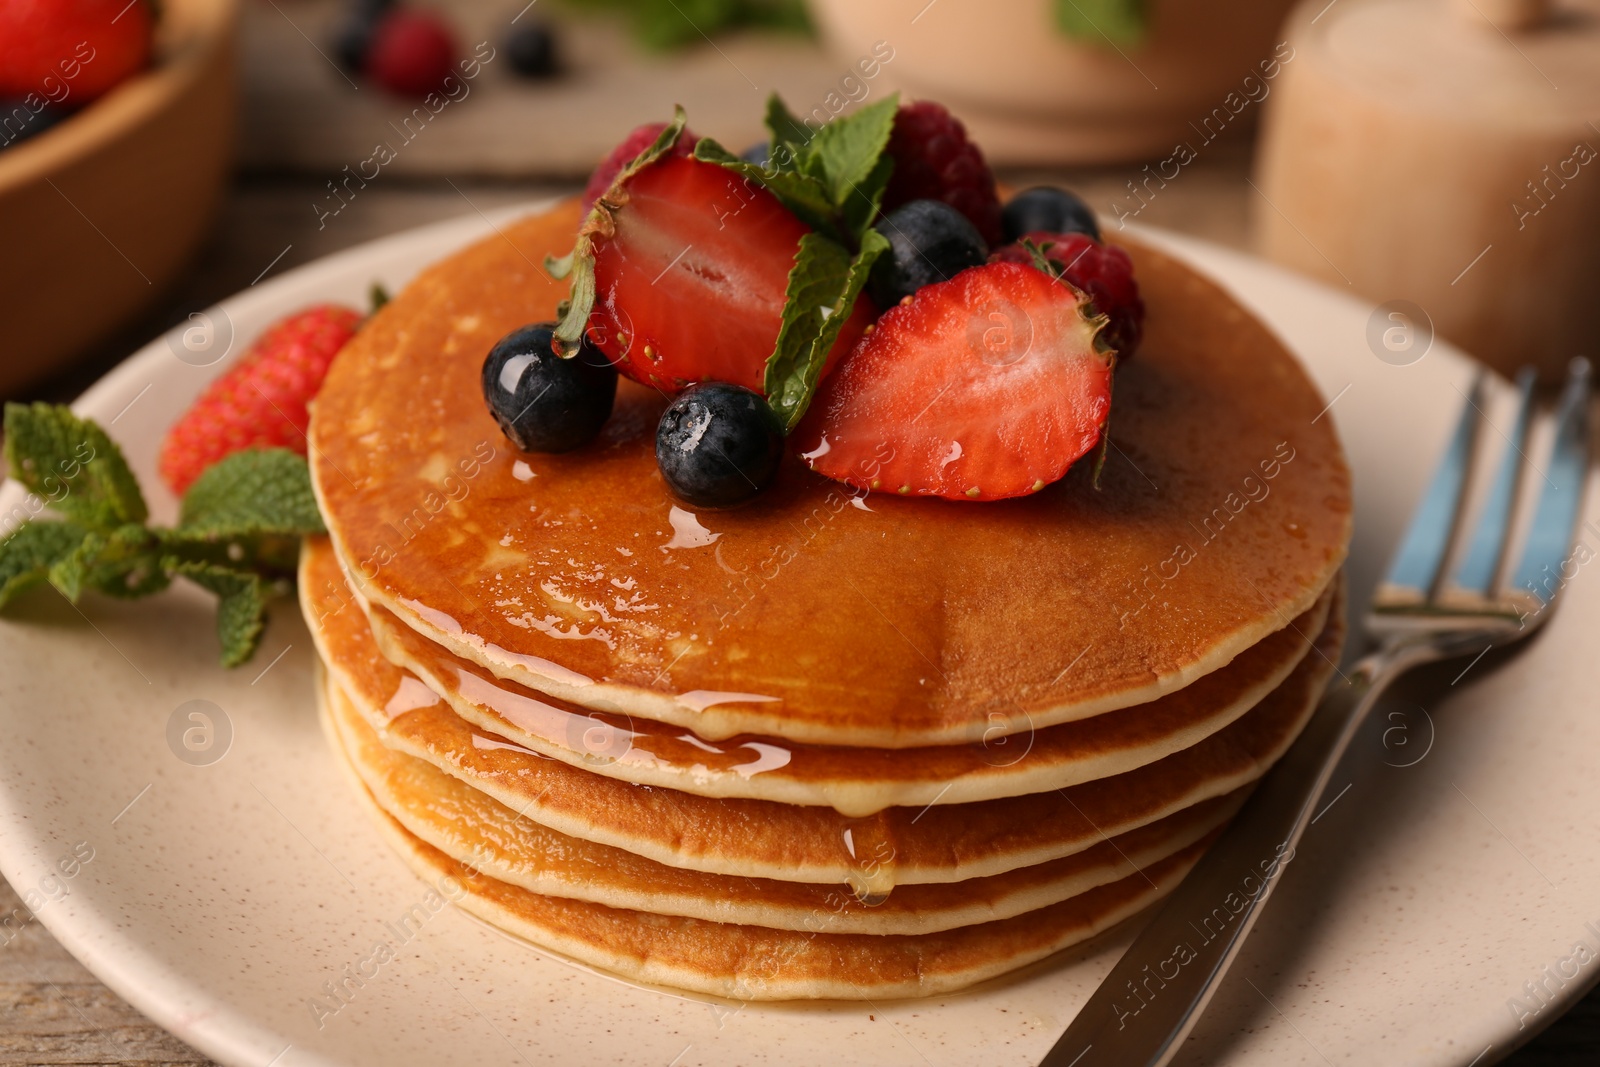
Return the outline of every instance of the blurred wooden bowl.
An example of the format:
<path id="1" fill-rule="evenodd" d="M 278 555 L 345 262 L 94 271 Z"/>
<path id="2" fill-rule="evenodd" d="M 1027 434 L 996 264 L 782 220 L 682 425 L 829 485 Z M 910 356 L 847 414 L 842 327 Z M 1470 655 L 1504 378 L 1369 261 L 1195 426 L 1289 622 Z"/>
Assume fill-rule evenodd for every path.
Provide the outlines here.
<path id="1" fill-rule="evenodd" d="M 236 0 L 162 0 L 153 65 L 61 123 L 0 153 L 0 326 L 4 331 L 4 359 L 0 361 L 0 395 L 10 396 L 69 361 L 128 322 L 162 295 L 207 232 L 228 170 L 236 109 L 233 79 Z"/>

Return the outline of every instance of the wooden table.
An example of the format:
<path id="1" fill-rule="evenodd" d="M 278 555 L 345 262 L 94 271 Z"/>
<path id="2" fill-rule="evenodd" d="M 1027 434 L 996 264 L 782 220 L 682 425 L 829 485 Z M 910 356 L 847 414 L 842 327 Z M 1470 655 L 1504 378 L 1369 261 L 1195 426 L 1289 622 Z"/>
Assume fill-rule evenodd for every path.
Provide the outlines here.
<path id="1" fill-rule="evenodd" d="M 293 139 L 290 118 L 320 105 L 291 79 L 274 81 L 274 57 L 287 56 L 292 71 L 317 69 L 305 55 L 296 27 L 273 26 L 272 6 L 251 5 L 255 34 L 247 34 L 245 107 L 244 158 L 251 165 L 229 191 L 211 240 L 190 271 L 158 308 L 71 370 L 32 391 L 32 397 L 68 400 L 143 343 L 196 311 L 256 281 L 352 245 L 421 224 L 572 191 L 573 183 L 497 176 L 518 171 L 519 163 L 502 152 L 450 176 L 449 153 L 472 141 L 456 139 L 415 154 L 411 165 L 371 183 L 336 217 L 317 225 L 331 159 L 343 159 L 349 145 L 325 131 L 301 142 Z M 139 1014 L 86 971 L 35 921 L 8 944 L 0 945 L 0 1064 L 160 1064 L 209 1062 Z M 1246 181 L 1251 145 L 1246 136 L 1215 143 L 1141 212 L 1138 222 L 1174 229 L 1238 248 L 1248 248 L 1250 214 L 1259 207 Z M 1595 993 L 1506 1063 L 1519 1067 L 1575 1067 L 1600 1062 L 1600 993 Z M 1075 188 L 1104 213 L 1123 198 L 1137 166 L 1046 172 L 1012 172 L 1001 177 L 1016 188 L 1048 180 Z M 341 120 L 360 131 L 374 102 L 344 103 Z M 294 19 L 319 26 L 326 12 L 315 6 L 291 5 Z M 0 880 L 0 915 L 22 907 L 14 891 Z M 294 106 L 275 105 L 271 85 L 281 83 Z M 790 73 L 802 80 L 813 76 L 798 62 Z M 572 160 L 563 158 L 556 171 L 572 171 Z M 324 86 L 335 84 L 334 76 L 322 70 Z"/>

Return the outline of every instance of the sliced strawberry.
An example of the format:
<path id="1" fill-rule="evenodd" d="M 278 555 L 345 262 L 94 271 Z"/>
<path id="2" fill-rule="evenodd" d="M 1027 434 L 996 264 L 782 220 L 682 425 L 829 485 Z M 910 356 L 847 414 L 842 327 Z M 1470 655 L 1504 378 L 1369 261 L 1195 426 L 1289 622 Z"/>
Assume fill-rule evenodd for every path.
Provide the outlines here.
<path id="1" fill-rule="evenodd" d="M 666 155 L 628 179 L 608 232 L 592 234 L 597 301 L 589 320 L 589 336 L 624 375 L 672 394 L 699 381 L 717 380 L 763 391 L 766 360 L 773 350 L 780 329 L 788 278 L 800 241 L 809 230 L 770 193 L 717 164 Z M 829 366 L 853 346 L 876 313 L 865 297 L 859 300 L 830 354 Z"/>
<path id="2" fill-rule="evenodd" d="M 624 167 L 653 143 L 666 127 L 667 123 L 655 122 L 640 125 L 631 131 L 592 172 L 587 182 L 582 199 L 582 209 L 586 215 L 596 199 L 608 189 Z M 698 138 L 685 128 L 669 151 L 671 155 L 689 156 Z"/>
<path id="3" fill-rule="evenodd" d="M 1035 230 L 1022 238 L 1038 247 L 1045 257 L 1060 265 L 1060 272 L 1067 281 L 1090 297 L 1097 311 L 1109 317 L 1109 323 L 1103 335 L 1106 343 L 1118 353 L 1119 360 L 1133 355 L 1140 343 L 1145 310 L 1134 275 L 1132 261 L 1126 251 L 1082 233 L 1058 234 Z M 1000 247 L 991 255 L 991 261 L 1032 264 L 1032 254 L 1019 242 Z"/>
<path id="4" fill-rule="evenodd" d="M 994 263 L 965 270 L 952 279 L 925 287 L 883 315 L 876 327 L 822 385 L 806 417 L 791 439 L 813 470 L 856 487 L 961 500 L 991 500 L 1029 494 L 1054 481 L 1100 441 L 1110 408 L 1113 357 L 1096 341 L 1106 319 L 1086 314 L 1086 300 L 1077 291 L 1037 269 L 1009 263 Z"/>

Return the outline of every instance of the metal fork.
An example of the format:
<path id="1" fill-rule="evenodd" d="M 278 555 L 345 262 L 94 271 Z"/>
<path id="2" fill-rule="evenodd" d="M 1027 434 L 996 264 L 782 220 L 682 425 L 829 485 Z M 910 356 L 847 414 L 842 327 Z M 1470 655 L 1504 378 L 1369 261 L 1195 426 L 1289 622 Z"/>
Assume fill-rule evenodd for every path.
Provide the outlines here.
<path id="1" fill-rule="evenodd" d="M 1384 688 L 1402 673 L 1424 663 L 1482 654 L 1525 638 L 1548 620 L 1567 576 L 1589 461 L 1589 365 L 1574 359 L 1556 414 L 1554 442 L 1520 559 L 1511 574 L 1502 577 L 1516 512 L 1534 406 L 1533 374 L 1525 370 L 1517 379 L 1521 399 L 1516 423 L 1471 538 L 1452 573 L 1446 571 L 1460 528 L 1482 409 L 1483 375 L 1474 381 L 1455 432 L 1364 620 L 1377 646 L 1327 690 L 1301 736 L 1261 782 L 1241 812 L 1137 938 L 1043 1061 L 1040 1067 L 1160 1067 L 1173 1059 L 1237 954 L 1308 824 L 1336 764 Z"/>

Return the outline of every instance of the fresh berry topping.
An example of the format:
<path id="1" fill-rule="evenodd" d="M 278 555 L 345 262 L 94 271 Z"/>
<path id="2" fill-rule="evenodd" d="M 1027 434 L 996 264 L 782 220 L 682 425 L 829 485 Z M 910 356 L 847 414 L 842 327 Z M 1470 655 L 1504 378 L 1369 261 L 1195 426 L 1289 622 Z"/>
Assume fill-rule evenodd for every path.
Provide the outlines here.
<path id="1" fill-rule="evenodd" d="M 147 0 L 10 0 L 0 4 L 0 96 L 54 95 L 64 85 L 68 95 L 58 101 L 77 106 L 94 100 L 149 63 L 154 16 Z"/>
<path id="2" fill-rule="evenodd" d="M 1113 359 L 1096 343 L 1104 319 L 1089 317 L 1077 293 L 1038 269 L 996 262 L 965 271 L 951 280 L 921 289 L 909 303 L 893 307 L 823 385 L 793 439 L 802 457 L 814 470 L 855 487 L 960 500 L 991 500 L 1029 494 L 1060 478 L 1072 463 L 1099 443 L 1110 409 Z"/>
<path id="3" fill-rule="evenodd" d="M 559 73 L 560 66 L 555 31 L 548 23 L 531 21 L 512 29 L 505 39 L 507 57 L 513 71 L 524 78 L 533 79 L 549 78 Z"/>
<path id="4" fill-rule="evenodd" d="M 213 382 L 168 433 L 159 458 L 160 475 L 174 493 L 181 495 L 207 467 L 228 455 L 250 448 L 286 447 L 304 456 L 307 450 L 305 432 L 309 421 L 308 404 L 320 388 L 332 359 L 359 327 L 363 318 L 355 310 L 335 305 L 318 305 L 288 317 L 268 329 L 231 369 Z"/>
<path id="5" fill-rule="evenodd" d="M 333 57 L 343 69 L 352 74 L 364 74 L 377 22 L 394 6 L 394 0 L 347 0 L 340 13 L 331 43 Z"/>
<path id="6" fill-rule="evenodd" d="M 1028 233 L 1042 231 L 1058 234 L 1082 233 L 1099 240 L 1101 235 L 1095 214 L 1082 199 L 1072 193 L 1055 187 L 1039 186 L 1019 192 L 1004 207 L 1002 213 L 1005 241 L 1016 241 Z"/>
<path id="7" fill-rule="evenodd" d="M 870 286 L 873 297 L 880 307 L 887 308 L 928 285 L 948 280 L 965 269 L 985 262 L 986 250 L 982 237 L 970 221 L 957 210 L 938 200 L 915 200 L 894 210 L 876 223 L 875 228 L 889 240 L 890 247 L 878 260 L 873 269 Z"/>
<path id="8" fill-rule="evenodd" d="M 648 165 L 629 178 L 607 226 L 592 234 L 596 301 L 588 323 L 589 337 L 628 377 L 671 394 L 699 381 L 716 380 L 763 390 L 767 358 L 774 352 L 783 317 L 788 281 L 806 227 L 770 193 L 720 165 L 669 155 Z M 875 313 L 866 300 L 860 300 L 831 349 L 830 362 L 849 350 Z"/>
<path id="9" fill-rule="evenodd" d="M 900 107 L 895 119 L 888 150 L 895 163 L 882 206 L 885 213 L 915 200 L 928 199 L 944 201 L 972 221 L 988 246 L 1002 242 L 1000 208 L 993 176 L 979 148 L 968 139 L 964 126 L 941 105 L 926 100 Z"/>
<path id="10" fill-rule="evenodd" d="M 507 437 L 522 451 L 559 453 L 579 448 L 595 438 L 612 411 L 618 375 L 604 355 L 586 342 L 572 358 L 557 357 L 550 346 L 555 323 L 538 323 L 515 330 L 493 346 L 483 365 L 481 383 L 488 409 Z"/>
<path id="11" fill-rule="evenodd" d="M 685 390 L 667 407 L 659 422 L 656 440 L 656 456 L 662 475 L 673 492 L 687 503 L 702 507 L 726 507 L 749 499 L 771 483 L 782 459 L 784 435 L 776 417 L 761 395 L 739 386 L 711 381 Z"/>
<path id="12" fill-rule="evenodd" d="M 1107 316 L 1110 322 L 1102 335 L 1103 341 L 1123 359 L 1133 356 L 1141 340 L 1144 308 L 1130 258 L 1122 248 L 1101 243 L 1082 233 L 1063 234 L 1032 232 L 1023 238 L 1042 250 L 1046 258 L 1058 264 L 1062 275 L 1071 285 L 1087 294 L 1098 312 Z M 991 257 L 991 261 L 1032 264 L 1033 256 L 1020 243 L 1002 247 Z"/>
<path id="13" fill-rule="evenodd" d="M 364 70 L 379 84 L 395 94 L 420 97 L 443 88 L 446 79 L 452 74 L 457 48 L 453 34 L 439 16 L 430 12 L 396 7 L 382 16 L 374 28 Z"/>
<path id="14" fill-rule="evenodd" d="M 583 210 L 586 215 L 597 198 L 608 190 L 624 167 L 653 143 L 666 127 L 666 123 L 657 122 L 637 126 L 593 171 L 585 188 L 582 201 Z M 686 157 L 690 155 L 698 138 L 686 128 L 668 154 L 672 156 Z"/>

